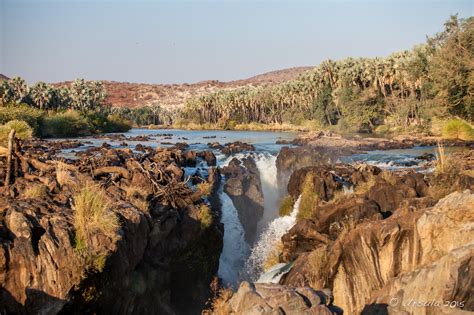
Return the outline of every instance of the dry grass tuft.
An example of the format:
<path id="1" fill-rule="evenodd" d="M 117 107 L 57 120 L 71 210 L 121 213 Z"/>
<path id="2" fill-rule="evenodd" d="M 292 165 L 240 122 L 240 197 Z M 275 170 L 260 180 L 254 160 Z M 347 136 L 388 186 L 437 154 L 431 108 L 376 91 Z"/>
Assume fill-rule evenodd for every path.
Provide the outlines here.
<path id="1" fill-rule="evenodd" d="M 376 179 L 374 175 L 369 175 L 369 178 L 368 176 L 367 181 L 360 183 L 356 186 L 354 191 L 356 195 L 357 194 L 364 194 L 368 192 L 375 184 L 376 183 Z"/>
<path id="2" fill-rule="evenodd" d="M 58 162 L 56 166 L 56 179 L 60 186 L 62 187 L 66 185 L 74 186 L 75 182 L 70 170 L 70 166 L 67 164 L 62 162 Z"/>
<path id="3" fill-rule="evenodd" d="M 263 265 L 264 272 L 265 271 L 267 271 L 272 267 L 280 262 L 280 254 L 282 253 L 283 249 L 283 243 L 280 241 L 279 241 L 266 259 Z"/>
<path id="4" fill-rule="evenodd" d="M 73 196 L 73 203 L 74 215 L 73 222 L 76 232 L 76 241 L 80 248 L 89 248 L 90 242 L 94 234 L 100 233 L 114 240 L 117 236 L 117 231 L 119 227 L 119 223 L 118 218 L 114 212 L 110 209 L 110 205 L 105 190 L 100 187 L 100 186 L 89 181 L 82 183 L 82 187 L 75 192 Z"/>
<path id="5" fill-rule="evenodd" d="M 232 297 L 234 293 L 231 288 L 221 288 L 214 299 L 211 303 L 211 308 L 202 312 L 202 314 L 207 315 L 228 315 L 229 313 L 229 307 L 228 302 Z"/>
<path id="6" fill-rule="evenodd" d="M 42 199 L 46 197 L 48 195 L 46 186 L 42 184 L 35 184 L 26 188 L 24 192 L 24 196 L 27 198 L 32 198 L 32 199 L 36 198 L 40 198 Z"/>
<path id="7" fill-rule="evenodd" d="M 212 184 L 206 181 L 202 181 L 204 182 L 199 183 L 196 185 L 196 189 L 204 196 L 208 196 L 210 195 L 212 190 Z"/>
<path id="8" fill-rule="evenodd" d="M 198 218 L 201 223 L 201 227 L 202 229 L 206 229 L 212 225 L 213 221 L 213 217 L 211 211 L 211 210 L 208 205 L 204 204 L 203 204 L 199 206 Z"/>
<path id="9" fill-rule="evenodd" d="M 448 166 L 449 156 L 446 154 L 444 145 L 442 143 L 438 143 L 436 152 L 435 173 L 438 175 L 444 173 L 448 171 Z"/>

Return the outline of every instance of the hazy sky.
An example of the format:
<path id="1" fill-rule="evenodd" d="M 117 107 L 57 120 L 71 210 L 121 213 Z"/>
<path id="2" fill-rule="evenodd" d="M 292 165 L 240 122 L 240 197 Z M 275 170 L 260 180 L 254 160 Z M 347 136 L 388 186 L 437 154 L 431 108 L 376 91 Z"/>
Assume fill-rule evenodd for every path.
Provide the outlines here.
<path id="1" fill-rule="evenodd" d="M 289 67 L 315 65 L 326 58 L 339 59 L 348 56 L 384 56 L 396 50 L 410 49 L 415 44 L 424 42 L 426 36 L 442 30 L 443 24 L 450 14 L 458 13 L 462 17 L 473 16 L 473 0 L 411 0 L 347 1 L 340 0 L 312 1 L 200 0 L 149 1 L 100 0 L 92 1 L 0 0 L 0 72 L 8 76 L 23 76 L 30 84 L 39 80 L 54 82 L 77 78 L 154 83 L 176 83 L 215 79 L 224 81 L 244 78 L 260 73 Z"/>

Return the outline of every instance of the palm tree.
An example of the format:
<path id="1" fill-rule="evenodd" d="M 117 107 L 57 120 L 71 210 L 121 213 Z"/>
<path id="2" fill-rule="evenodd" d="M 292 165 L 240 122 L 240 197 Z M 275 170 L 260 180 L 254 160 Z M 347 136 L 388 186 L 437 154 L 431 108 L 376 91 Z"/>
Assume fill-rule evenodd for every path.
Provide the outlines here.
<path id="1" fill-rule="evenodd" d="M 52 99 L 53 94 L 52 91 L 51 87 L 47 84 L 43 82 L 38 82 L 31 90 L 30 92 L 30 96 L 33 101 L 39 109 L 49 108 L 48 104 L 49 105 Z"/>
<path id="2" fill-rule="evenodd" d="M 20 104 L 28 94 L 28 87 L 24 79 L 23 79 L 19 77 L 14 77 L 13 79 L 9 80 L 9 81 L 8 85 L 12 94 L 12 99 L 15 103 Z"/>

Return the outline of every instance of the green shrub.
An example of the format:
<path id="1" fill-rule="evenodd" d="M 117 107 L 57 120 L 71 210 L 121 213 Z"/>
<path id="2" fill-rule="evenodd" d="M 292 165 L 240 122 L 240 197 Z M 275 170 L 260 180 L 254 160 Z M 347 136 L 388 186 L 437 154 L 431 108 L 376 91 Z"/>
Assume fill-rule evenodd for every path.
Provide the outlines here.
<path id="1" fill-rule="evenodd" d="M 34 135 L 39 135 L 39 129 L 41 120 L 44 115 L 44 112 L 38 109 L 32 108 L 25 104 L 19 105 L 11 105 L 3 107 L 0 107 L 0 124 L 5 124 L 12 120 L 18 120 L 26 122 L 33 130 Z"/>
<path id="2" fill-rule="evenodd" d="M 107 128 L 104 130 L 100 130 L 103 132 L 125 132 L 129 131 L 132 127 L 132 122 L 128 120 L 121 118 L 118 114 L 114 114 L 112 115 L 107 116 Z"/>
<path id="3" fill-rule="evenodd" d="M 132 124 L 127 120 L 122 118 L 116 114 L 106 116 L 105 114 L 97 112 L 90 112 L 82 114 L 82 115 L 91 127 L 91 131 L 95 133 L 125 132 L 131 129 Z"/>
<path id="4" fill-rule="evenodd" d="M 27 122 L 18 120 L 12 120 L 5 124 L 5 126 L 16 131 L 15 137 L 23 140 L 31 138 L 33 134 L 33 130 L 32 129 Z"/>
<path id="5" fill-rule="evenodd" d="M 281 216 L 285 216 L 290 215 L 291 211 L 292 212 L 295 201 L 293 199 L 291 195 L 288 195 L 281 200 L 279 211 L 279 215 Z"/>
<path id="6" fill-rule="evenodd" d="M 14 120 L 10 121 L 4 125 L 0 125 L 0 145 L 5 146 L 7 145 L 10 132 L 13 128 L 16 132 L 15 137 L 18 139 L 23 139 L 21 140 L 27 139 L 32 137 L 33 131 L 32 129 L 26 122 L 17 120 Z"/>
<path id="7" fill-rule="evenodd" d="M 442 133 L 443 138 L 448 139 L 457 139 L 469 141 L 470 140 L 474 140 L 474 131 L 472 127 L 466 122 L 458 119 L 452 119 L 445 123 L 443 128 Z"/>
<path id="8" fill-rule="evenodd" d="M 40 129 L 42 137 L 69 137 L 90 135 L 92 128 L 85 118 L 81 116 L 79 112 L 71 110 L 65 112 L 53 114 L 46 117 L 42 120 Z"/>

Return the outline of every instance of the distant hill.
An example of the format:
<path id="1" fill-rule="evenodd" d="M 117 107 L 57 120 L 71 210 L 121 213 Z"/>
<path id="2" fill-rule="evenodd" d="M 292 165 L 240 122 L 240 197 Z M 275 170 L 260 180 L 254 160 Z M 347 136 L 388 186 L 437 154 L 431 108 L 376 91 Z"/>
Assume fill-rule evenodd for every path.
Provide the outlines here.
<path id="1" fill-rule="evenodd" d="M 135 107 L 149 105 L 156 103 L 166 107 L 177 107 L 182 106 L 187 98 L 197 96 L 208 94 L 220 89 L 230 90 L 245 86 L 258 86 L 264 84 L 275 84 L 292 79 L 313 68 L 311 67 L 296 67 L 287 69 L 279 70 L 257 75 L 247 79 L 225 82 L 215 80 L 203 81 L 190 84 L 185 83 L 181 84 L 154 84 L 134 83 L 110 81 L 103 81 L 105 87 L 107 91 L 107 101 L 114 106 L 121 107 Z M 55 84 L 56 85 L 68 85 L 72 82 L 68 81 Z"/>
<path id="2" fill-rule="evenodd" d="M 2 74 L 0 74 L 0 81 L 7 80 L 11 79 L 10 78 Z"/>

